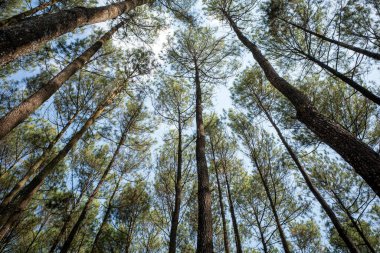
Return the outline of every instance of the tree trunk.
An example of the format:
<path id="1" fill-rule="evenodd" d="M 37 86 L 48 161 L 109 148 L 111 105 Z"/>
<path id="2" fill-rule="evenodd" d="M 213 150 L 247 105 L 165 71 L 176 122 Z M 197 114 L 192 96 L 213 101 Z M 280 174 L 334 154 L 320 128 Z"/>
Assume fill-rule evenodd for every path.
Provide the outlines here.
<path id="1" fill-rule="evenodd" d="M 209 182 L 209 177 L 207 163 L 205 153 L 205 132 L 203 122 L 202 97 L 201 84 L 198 69 L 196 69 L 195 79 L 196 91 L 196 124 L 197 128 L 196 149 L 196 156 L 198 180 L 198 224 L 197 247 L 197 253 L 213 253 L 213 238 L 211 202 L 211 192 Z"/>
<path id="2" fill-rule="evenodd" d="M 0 28 L 3 27 L 11 25 L 14 25 L 21 21 L 25 18 L 30 16 L 46 8 L 55 4 L 56 3 L 62 1 L 60 0 L 52 0 L 49 2 L 47 2 L 40 5 L 29 10 L 11 17 L 0 21 Z"/>
<path id="3" fill-rule="evenodd" d="M 210 136 L 210 144 L 212 153 L 213 163 L 214 166 L 217 183 L 218 195 L 219 202 L 221 215 L 222 221 L 223 231 L 223 235 L 225 252 L 228 253 L 230 252 L 229 240 L 228 236 L 227 225 L 225 215 L 224 205 L 223 201 L 223 197 L 221 187 L 216 159 L 215 157 L 215 153 L 214 148 L 213 141 Z"/>
<path id="4" fill-rule="evenodd" d="M 59 73 L 41 88 L 13 109 L 0 119 L 0 140 L 12 131 L 12 130 L 26 119 L 56 92 L 62 85 L 66 81 L 85 65 L 96 52 L 102 47 L 105 42 L 109 40 L 114 33 L 125 23 L 121 22 L 115 26 L 109 31 L 105 34 L 95 43 L 81 55 L 68 65 Z"/>
<path id="5" fill-rule="evenodd" d="M 335 193 L 335 191 L 332 191 L 333 194 L 338 203 L 346 214 L 350 220 L 355 229 L 363 240 L 368 249 L 373 253 L 376 253 L 375 249 L 373 248 L 371 244 L 368 240 L 366 236 L 363 232 L 362 230 L 357 223 L 357 222 L 350 212 L 346 207 L 341 199 L 338 194 Z"/>
<path id="6" fill-rule="evenodd" d="M 38 16 L 29 18 L 12 26 L 0 28 L 0 66 L 16 59 L 21 56 L 37 50 L 47 42 L 64 34 L 74 31 L 76 28 L 113 19 L 124 13 L 132 10 L 138 6 L 144 5 L 150 1 L 148 0 L 127 0 L 122 2 L 113 4 L 107 6 L 90 8 L 78 7 L 68 10 L 64 10 L 51 14 Z"/>
<path id="7" fill-rule="evenodd" d="M 281 141 L 285 147 L 298 169 L 305 181 L 309 189 L 320 204 L 334 225 L 335 229 L 337 230 L 339 235 L 345 243 L 351 252 L 360 252 L 356 247 L 336 216 L 334 212 L 330 207 L 323 197 L 319 192 L 312 182 L 311 178 L 309 176 L 293 150 L 274 121 L 269 112 L 265 108 L 257 94 L 252 91 L 253 94 L 260 108 L 261 108 L 275 130 Z"/>
<path id="8" fill-rule="evenodd" d="M 260 236 L 260 240 L 263 246 L 263 249 L 264 253 L 269 253 L 267 243 L 265 237 L 265 235 L 263 229 L 261 225 L 261 222 L 259 218 L 257 213 L 255 211 L 254 213 L 255 219 L 257 223 L 257 228 L 258 226 Z"/>
<path id="9" fill-rule="evenodd" d="M 89 118 L 78 132 L 76 132 L 70 140 L 60 152 L 44 167 L 32 181 L 21 190 L 14 200 L 1 210 L 0 211 L 2 214 L 0 218 L 0 240 L 5 236 L 10 229 L 21 217 L 34 195 L 36 193 L 43 183 L 45 178 L 51 174 L 56 166 L 63 160 L 69 152 L 74 146 L 81 138 L 86 131 L 95 123 L 96 119 L 100 117 L 105 110 L 107 106 L 111 104 L 114 99 L 122 89 L 123 85 L 118 85 L 118 87 L 108 94 L 107 98 L 99 105 L 93 115 Z"/>
<path id="10" fill-rule="evenodd" d="M 0 206 L 0 210 L 9 204 L 19 192 L 25 185 L 32 176 L 38 171 L 41 166 L 49 157 L 55 145 L 60 139 L 74 121 L 76 117 L 79 113 L 79 111 L 77 111 L 73 116 L 66 124 L 63 128 L 43 152 L 41 156 L 37 159 L 27 172 L 22 179 L 17 182 L 17 183 L 12 189 L 5 197 L 1 203 Z"/>
<path id="11" fill-rule="evenodd" d="M 178 137 L 177 160 L 177 169 L 175 187 L 175 201 L 174 210 L 172 214 L 170 234 L 169 247 L 169 253 L 175 253 L 176 251 L 177 231 L 179 223 L 180 209 L 181 205 L 182 183 L 182 165 L 183 161 L 182 156 L 182 129 L 180 113 L 178 113 Z"/>
<path id="12" fill-rule="evenodd" d="M 290 248 L 288 243 L 283 229 L 277 212 L 277 209 L 274 202 L 272 198 L 271 192 L 267 183 L 267 181 L 262 172 L 261 167 L 260 167 L 256 158 L 252 156 L 252 159 L 257 168 L 258 171 L 268 199 L 270 204 L 271 209 L 274 217 L 277 228 L 278 229 L 282 245 L 285 253 L 291 253 Z"/>
<path id="13" fill-rule="evenodd" d="M 352 79 L 339 72 L 333 68 L 322 62 L 317 59 L 311 55 L 304 52 L 299 52 L 300 54 L 304 56 L 309 60 L 315 63 L 323 69 L 327 71 L 347 84 L 360 93 L 365 97 L 378 105 L 380 105 L 380 97 L 376 95 Z"/>
<path id="14" fill-rule="evenodd" d="M 242 249 L 240 235 L 237 220 L 236 218 L 234 206 L 232 198 L 230 186 L 226 170 L 226 165 L 224 160 L 223 165 L 223 171 L 225 178 L 227 190 L 227 194 L 228 198 L 230 211 L 233 227 L 235 237 L 235 241 L 237 253 L 241 253 L 243 252 Z"/>
<path id="15" fill-rule="evenodd" d="M 93 201 L 107 177 L 116 159 L 120 152 L 121 148 L 124 144 L 128 133 L 130 129 L 133 124 L 138 113 L 135 113 L 128 123 L 123 132 L 118 143 L 116 150 L 115 150 L 111 159 L 102 175 L 102 176 L 97 185 L 88 199 L 77 221 L 70 232 L 66 240 L 61 249 L 61 253 L 67 253 L 69 250 L 71 245 L 83 221 L 84 221 Z"/>
<path id="16" fill-rule="evenodd" d="M 96 250 L 98 245 L 98 242 L 100 238 L 100 236 L 104 228 L 111 213 L 112 209 L 112 202 L 119 188 L 123 175 L 121 175 L 112 193 L 108 202 L 107 208 L 101 224 L 98 230 L 96 235 L 92 246 L 91 253 L 100 252 Z"/>
<path id="17" fill-rule="evenodd" d="M 376 60 L 380 60 L 380 54 L 378 53 L 372 52 L 365 49 L 364 49 L 350 45 L 346 43 L 329 38 L 323 35 L 319 34 L 301 26 L 294 23 L 280 18 L 280 20 L 284 21 L 284 22 L 302 30 L 317 37 L 321 39 L 337 45 L 345 48 L 358 53 L 365 55 Z"/>
<path id="18" fill-rule="evenodd" d="M 267 78 L 273 86 L 285 96 L 292 103 L 296 110 L 298 120 L 303 123 L 323 141 L 338 153 L 347 162 L 352 166 L 355 170 L 368 184 L 379 197 L 380 195 L 380 156 L 367 145 L 356 138 L 350 133 L 334 122 L 328 119 L 313 107 L 310 100 L 300 91 L 294 87 L 279 75 L 254 43 L 250 41 L 245 37 L 227 12 L 223 12 L 224 16 L 228 19 L 230 25 L 240 40 L 250 51 L 263 70 Z"/>

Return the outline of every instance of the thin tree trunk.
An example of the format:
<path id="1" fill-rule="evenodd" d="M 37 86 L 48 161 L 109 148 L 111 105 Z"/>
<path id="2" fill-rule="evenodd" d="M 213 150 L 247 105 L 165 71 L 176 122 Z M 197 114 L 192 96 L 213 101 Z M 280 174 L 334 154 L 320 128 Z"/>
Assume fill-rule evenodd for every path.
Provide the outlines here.
<path id="1" fill-rule="evenodd" d="M 334 192 L 336 191 L 332 191 L 335 198 L 339 204 L 350 220 L 352 224 L 360 236 L 363 240 L 368 249 L 373 253 L 376 253 L 375 249 L 373 248 L 371 244 L 368 240 L 362 229 L 360 228 L 355 219 L 351 214 L 349 210 L 348 210 L 339 196 Z"/>
<path id="2" fill-rule="evenodd" d="M 196 149 L 196 156 L 198 180 L 198 224 L 197 247 L 197 253 L 213 253 L 213 233 L 212 224 L 211 197 L 211 193 L 209 181 L 209 177 L 207 163 L 205 153 L 205 133 L 203 121 L 202 98 L 201 84 L 198 69 L 196 69 L 195 79 L 196 91 L 196 124 L 197 128 Z"/>
<path id="3" fill-rule="evenodd" d="M 263 246 L 263 249 L 264 253 L 268 253 L 269 252 L 268 249 L 267 244 L 265 238 L 265 237 L 262 226 L 261 227 L 261 222 L 256 212 L 254 212 L 255 219 L 257 223 L 257 228 L 258 226 L 260 236 L 260 240 Z"/>
<path id="4" fill-rule="evenodd" d="M 61 253 L 66 253 L 68 252 L 73 241 L 83 221 L 84 221 L 93 201 L 94 201 L 96 196 L 107 177 L 116 159 L 119 154 L 121 149 L 125 142 L 128 133 L 130 129 L 134 122 L 138 112 L 133 115 L 133 116 L 125 127 L 118 143 L 116 150 L 115 150 L 111 159 L 102 175 L 102 176 L 97 185 L 88 199 L 77 221 L 70 232 L 66 240 L 61 249 Z"/>
<path id="5" fill-rule="evenodd" d="M 96 119 L 100 117 L 105 110 L 107 106 L 111 104 L 114 99 L 122 89 L 123 85 L 118 85 L 118 87 L 108 94 L 107 98 L 99 105 L 93 115 L 89 118 L 78 132 L 76 132 L 70 140 L 60 152 L 46 165 L 30 183 L 23 188 L 11 203 L 6 207 L 0 210 L 2 214 L 0 218 L 0 240 L 4 237 L 13 225 L 19 220 L 29 204 L 35 194 L 44 182 L 45 178 L 51 174 L 59 163 L 64 160 L 64 159 L 69 152 L 74 146 L 81 138 L 86 131 L 95 123 Z"/>
<path id="6" fill-rule="evenodd" d="M 52 0 L 49 2 L 47 2 L 40 5 L 29 10 L 16 15 L 6 19 L 0 21 L 0 28 L 3 27 L 16 24 L 21 21 L 25 18 L 30 16 L 46 8 L 55 4 L 56 3 L 62 1 L 60 0 Z"/>
<path id="7" fill-rule="evenodd" d="M 256 166 L 258 171 L 268 199 L 270 204 L 271 209 L 274 216 L 277 228 L 279 232 L 282 245 L 285 253 L 291 253 L 290 248 L 286 238 L 286 236 L 282 227 L 277 211 L 275 204 L 272 198 L 271 192 L 267 183 L 267 181 L 264 176 L 256 158 L 252 156 L 252 159 Z"/>
<path id="8" fill-rule="evenodd" d="M 9 204 L 23 187 L 24 187 L 28 180 L 38 171 L 41 166 L 49 157 L 55 145 L 60 139 L 74 121 L 76 117 L 79 113 L 79 109 L 73 116 L 66 124 L 49 145 L 43 152 L 42 154 L 36 162 L 32 165 L 28 171 L 21 180 L 19 180 L 15 186 L 12 189 L 5 197 L 1 203 L 0 206 L 0 210 Z"/>
<path id="9" fill-rule="evenodd" d="M 175 201 L 174 210 L 172 214 L 170 234 L 169 247 L 169 253 L 175 253 L 177 244 L 176 242 L 177 240 L 177 231 L 179 223 L 180 209 L 181 205 L 182 185 L 182 165 L 183 161 L 182 156 L 182 130 L 181 117 L 179 112 L 178 114 L 178 136 L 177 159 L 177 169 L 175 187 Z"/>
<path id="10" fill-rule="evenodd" d="M 221 214 L 223 231 L 224 247 L 226 253 L 229 253 L 230 251 L 229 241 L 227 227 L 226 219 L 225 214 L 225 210 L 224 208 L 223 197 L 220 182 L 218 168 L 215 156 L 215 152 L 214 148 L 213 141 L 210 136 L 210 143 L 213 161 L 217 183 L 218 193 L 218 197 L 219 201 L 220 209 Z"/>
<path id="11" fill-rule="evenodd" d="M 324 69 L 344 82 L 360 93 L 365 97 L 378 105 L 380 105 L 380 97 L 376 95 L 352 79 L 339 72 L 333 68 L 322 62 L 311 55 L 304 52 L 299 51 L 299 53 L 303 55 L 309 60 L 315 63 L 323 69 Z"/>
<path id="12" fill-rule="evenodd" d="M 121 175 L 112 193 L 108 202 L 107 208 L 105 213 L 101 224 L 99 228 L 95 237 L 95 239 L 92 246 L 91 253 L 99 252 L 95 249 L 97 248 L 100 237 L 101 234 L 104 228 L 111 213 L 112 207 L 112 203 L 118 189 L 120 185 L 122 179 L 122 175 Z"/>
<path id="13" fill-rule="evenodd" d="M 239 39 L 251 52 L 254 58 L 259 64 L 263 70 L 267 78 L 273 86 L 283 94 L 292 103 L 296 110 L 298 120 L 303 123 L 323 141 L 338 153 L 347 162 L 352 166 L 355 170 L 368 184 L 379 197 L 380 195 L 380 156 L 367 145 L 356 138 L 350 133 L 334 122 L 328 119 L 314 108 L 307 96 L 293 86 L 280 76 L 254 43 L 250 41 L 245 37 L 231 17 L 224 10 L 223 14 L 228 20 L 230 25 Z"/>
<path id="14" fill-rule="evenodd" d="M 233 227 L 235 238 L 236 249 L 237 253 L 243 253 L 242 248 L 239 230 L 237 220 L 236 218 L 234 206 L 232 198 L 230 186 L 226 170 L 226 165 L 224 160 L 223 165 L 223 171 L 226 183 L 227 190 L 227 194 L 228 198 L 230 211 Z"/>
<path id="15" fill-rule="evenodd" d="M 274 121 L 269 112 L 265 108 L 257 94 L 252 91 L 256 101 L 260 108 L 261 108 L 275 130 L 281 141 L 285 147 L 298 169 L 305 181 L 309 189 L 320 204 L 334 225 L 335 229 L 337 230 L 339 235 L 345 243 L 351 252 L 359 252 L 355 245 L 343 227 L 333 211 L 323 197 L 319 192 L 312 182 L 311 178 L 309 176 L 293 150 Z"/>
<path id="16" fill-rule="evenodd" d="M 96 52 L 102 47 L 105 42 L 109 40 L 112 36 L 125 22 L 120 22 L 104 35 L 81 55 L 68 65 L 59 73 L 41 88 L 32 95 L 30 96 L 20 104 L 14 108 L 3 117 L 0 120 L 0 140 L 12 131 L 12 130 L 26 119 L 46 101 L 60 88 L 65 81 L 66 81 L 85 65 Z"/>
<path id="17" fill-rule="evenodd" d="M 372 52 L 368 50 L 353 46 L 346 43 L 329 38 L 323 35 L 319 34 L 301 26 L 294 23 L 280 18 L 280 20 L 281 20 L 291 25 L 317 37 L 321 39 L 337 45 L 345 48 L 358 53 L 365 55 L 376 60 L 380 60 L 380 54 L 378 53 Z"/>
<path id="18" fill-rule="evenodd" d="M 25 249 L 25 253 L 28 253 L 29 252 L 36 241 L 38 237 L 42 231 L 42 230 L 46 224 L 48 220 L 50 217 L 50 215 L 47 215 L 44 220 L 42 224 L 40 226 L 36 234 L 33 238 L 31 242 L 29 244 L 26 250 Z"/>
<path id="19" fill-rule="evenodd" d="M 59 12 L 51 14 L 38 16 L 29 18 L 12 26 L 0 28 L 0 66 L 16 59 L 21 56 L 37 50 L 49 41 L 67 33 L 74 31 L 76 28 L 113 19 L 124 13 L 132 10 L 139 6 L 143 5 L 149 2 L 151 0 L 127 0 L 125 1 L 105 6 L 92 8 L 78 7 L 72 9 L 59 11 Z"/>

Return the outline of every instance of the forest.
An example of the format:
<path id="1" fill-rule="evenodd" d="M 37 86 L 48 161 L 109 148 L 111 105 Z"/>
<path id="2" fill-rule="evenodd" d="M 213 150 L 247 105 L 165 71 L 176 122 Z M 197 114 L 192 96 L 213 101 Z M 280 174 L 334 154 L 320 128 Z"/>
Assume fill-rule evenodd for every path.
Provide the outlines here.
<path id="1" fill-rule="evenodd" d="M 108 253 L 189 252 L 206 253 L 347 253 L 375 253 L 380 251 L 380 0 L 0 0 L 0 253 Z"/>

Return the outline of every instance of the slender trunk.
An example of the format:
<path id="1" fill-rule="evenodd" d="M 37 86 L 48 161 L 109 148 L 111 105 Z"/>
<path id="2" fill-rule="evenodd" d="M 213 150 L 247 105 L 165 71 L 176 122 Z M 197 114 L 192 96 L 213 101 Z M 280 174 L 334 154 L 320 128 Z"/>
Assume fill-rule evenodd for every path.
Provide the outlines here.
<path id="1" fill-rule="evenodd" d="M 335 229 L 337 230 L 339 235 L 345 243 L 351 252 L 359 252 L 355 245 L 339 221 L 334 212 L 330 207 L 323 197 L 319 192 L 312 182 L 311 178 L 309 176 L 293 150 L 274 121 L 270 114 L 266 109 L 259 98 L 256 93 L 252 92 L 260 108 L 261 108 L 275 130 L 281 141 L 285 147 L 298 169 L 305 181 L 309 189 L 320 204 L 334 225 Z"/>
<path id="2" fill-rule="evenodd" d="M 274 202 L 272 198 L 271 192 L 268 185 L 267 181 L 263 174 L 256 158 L 252 156 L 252 159 L 256 166 L 258 171 L 268 199 L 270 204 L 271 209 L 274 216 L 276 225 L 279 232 L 282 245 L 285 253 L 291 253 L 290 248 L 288 243 L 283 229 L 277 212 L 277 209 Z"/>
<path id="3" fill-rule="evenodd" d="M 79 113 L 79 109 L 73 116 L 66 124 L 49 145 L 43 152 L 41 156 L 34 163 L 27 172 L 22 179 L 17 182 L 17 183 L 12 189 L 5 197 L 1 203 L 0 206 L 0 210 L 9 204 L 19 192 L 25 185 L 32 176 L 38 171 L 41 166 L 49 157 L 55 145 L 60 139 L 74 121 L 76 117 Z"/>
<path id="4" fill-rule="evenodd" d="M 122 85 L 118 85 L 97 108 L 93 115 L 89 118 L 78 132 L 76 132 L 70 140 L 60 152 L 36 175 L 31 182 L 22 189 L 12 202 L 1 210 L 2 215 L 0 218 L 0 240 L 4 237 L 13 225 L 19 220 L 29 204 L 35 194 L 44 182 L 45 178 L 51 174 L 59 163 L 64 160 L 64 159 L 69 152 L 81 138 L 86 131 L 93 125 L 98 117 L 100 117 L 105 110 L 107 106 L 111 104 L 114 99 L 122 89 Z"/>
<path id="5" fill-rule="evenodd" d="M 96 196 L 107 177 L 116 159 L 119 154 L 121 149 L 125 142 L 126 138 L 131 126 L 134 122 L 135 118 L 138 114 L 135 114 L 128 123 L 123 132 L 118 143 L 116 150 L 115 150 L 111 159 L 102 175 L 102 176 L 97 185 L 88 199 L 77 221 L 70 232 L 66 240 L 61 249 L 61 253 L 66 253 L 68 252 L 73 241 L 83 222 L 84 221 L 93 201 L 94 201 Z"/>
<path id="6" fill-rule="evenodd" d="M 121 175 L 112 193 L 108 202 L 107 208 L 105 213 L 101 224 L 98 230 L 96 235 L 92 246 L 91 253 L 99 252 L 97 250 L 98 243 L 100 238 L 100 236 L 104 228 L 111 213 L 112 209 L 112 203 L 117 191 L 118 191 L 122 179 L 122 175 Z"/>
<path id="7" fill-rule="evenodd" d="M 175 187 L 175 201 L 174 210 L 172 214 L 170 234 L 169 247 L 169 253 L 175 253 L 176 251 L 177 231 L 179 223 L 180 209 L 181 205 L 182 183 L 182 165 L 183 161 L 182 156 L 182 132 L 181 117 L 179 112 L 178 114 L 178 136 L 177 159 L 177 169 Z"/>
<path id="8" fill-rule="evenodd" d="M 202 106 L 202 95 L 200 78 L 198 68 L 195 75 L 196 95 L 196 124 L 197 128 L 196 149 L 196 156 L 198 180 L 198 224 L 197 247 L 197 253 L 213 253 L 213 235 L 212 222 L 211 199 L 211 193 L 209 181 L 209 177 L 207 163 L 205 153 L 205 132 L 203 123 Z"/>
<path id="9" fill-rule="evenodd" d="M 329 38 L 325 36 L 312 31 L 302 26 L 298 25 L 294 23 L 280 18 L 280 20 L 281 20 L 291 25 L 317 37 L 321 39 L 337 45 L 345 48 L 358 53 L 365 55 L 376 60 L 380 60 L 380 54 L 378 53 L 372 52 L 365 49 L 364 49 L 350 45 L 346 43 Z"/>
<path id="10" fill-rule="evenodd" d="M 109 40 L 112 36 L 125 22 L 120 22 L 104 35 L 81 55 L 68 65 L 59 73 L 41 88 L 32 95 L 15 107 L 3 117 L 0 120 L 0 140 L 12 131 L 12 130 L 26 119 L 46 101 L 60 88 L 65 81 L 66 81 L 85 65 L 96 52 L 102 47 L 105 42 Z"/>
<path id="11" fill-rule="evenodd" d="M 335 193 L 335 191 L 332 191 L 335 198 L 339 204 L 350 220 L 355 229 L 363 240 L 368 249 L 373 253 L 376 253 L 375 249 L 373 248 L 371 244 L 368 240 L 366 236 L 363 232 L 363 231 L 359 226 L 357 222 L 350 212 L 346 207 L 341 199 L 338 194 Z"/>
<path id="12" fill-rule="evenodd" d="M 226 170 L 226 165 L 223 161 L 223 171 L 226 183 L 227 190 L 227 194 L 228 198 L 230 211 L 233 227 L 235 239 L 236 249 L 237 253 L 243 253 L 242 248 L 239 230 L 237 220 L 236 218 L 234 206 L 232 198 L 230 186 Z"/>
<path id="13" fill-rule="evenodd" d="M 148 0 L 127 0 L 122 2 L 100 7 L 89 8 L 79 7 L 67 10 L 63 10 L 56 13 L 38 16 L 29 18 L 12 26 L 0 28 L 0 66 L 16 59 L 21 56 L 37 50 L 47 42 L 64 34 L 74 31 L 76 28 L 113 19 L 124 13 L 132 10 L 138 6 L 144 5 L 150 1 Z"/>
<path id="14" fill-rule="evenodd" d="M 223 12 L 239 39 L 251 52 L 254 58 L 259 64 L 263 70 L 267 78 L 273 86 L 285 96 L 292 103 L 296 110 L 298 120 L 303 123 L 323 141 L 338 153 L 347 162 L 352 166 L 355 170 L 368 184 L 379 197 L 380 195 L 380 156 L 367 145 L 356 138 L 350 133 L 334 122 L 323 115 L 314 108 L 307 96 L 293 86 L 280 76 L 254 43 L 250 41 L 242 33 L 228 13 Z"/>
<path id="15" fill-rule="evenodd" d="M 218 195 L 219 202 L 221 215 L 222 220 L 223 234 L 224 244 L 225 252 L 228 253 L 230 252 L 229 240 L 228 236 L 226 219 L 225 215 L 225 211 L 224 207 L 223 198 L 220 181 L 219 176 L 218 168 L 215 156 L 215 152 L 214 148 L 213 141 L 210 136 L 210 144 L 212 153 L 213 163 L 214 166 L 217 183 Z"/>
<path id="16" fill-rule="evenodd" d="M 48 7 L 53 5 L 58 2 L 60 2 L 60 0 L 52 0 L 49 2 L 47 2 L 40 5 L 29 10 L 16 15 L 6 19 L 0 21 L 0 28 L 6 26 L 17 24 L 19 22 L 23 19 L 32 15 Z"/>
<path id="17" fill-rule="evenodd" d="M 50 217 L 51 216 L 47 215 L 44 220 L 42 224 L 40 226 L 36 234 L 33 238 L 31 242 L 29 244 L 26 250 L 25 249 L 25 253 L 28 253 L 29 252 L 36 241 L 38 237 L 42 231 L 43 229 Z"/>
<path id="18" fill-rule="evenodd" d="M 309 60 L 315 63 L 323 69 L 324 69 L 344 82 L 360 93 L 365 97 L 378 105 L 380 105 L 380 97 L 376 95 L 352 79 L 339 72 L 333 68 L 322 62 L 311 55 L 304 52 L 298 52 L 303 55 Z"/>
<path id="19" fill-rule="evenodd" d="M 263 249 L 264 253 L 268 253 L 269 252 L 268 249 L 267 244 L 265 238 L 264 232 L 262 227 L 261 224 L 260 220 L 256 212 L 254 212 L 255 219 L 257 223 L 257 228 L 258 226 L 260 236 L 260 240 L 263 246 Z"/>

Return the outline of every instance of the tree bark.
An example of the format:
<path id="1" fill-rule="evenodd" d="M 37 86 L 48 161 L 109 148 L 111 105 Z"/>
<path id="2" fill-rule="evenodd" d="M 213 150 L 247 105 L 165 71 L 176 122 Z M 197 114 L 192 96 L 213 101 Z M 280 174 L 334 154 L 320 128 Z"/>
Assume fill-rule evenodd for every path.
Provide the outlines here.
<path id="1" fill-rule="evenodd" d="M 182 165 L 183 161 L 182 156 L 182 128 L 180 112 L 178 114 L 178 136 L 177 159 L 177 169 L 175 187 L 175 202 L 174 209 L 172 214 L 170 234 L 169 245 L 169 253 L 175 253 L 176 251 L 177 231 L 179 223 L 180 210 L 181 206 L 182 184 Z"/>
<path id="2" fill-rule="evenodd" d="M 215 153 L 213 141 L 210 136 L 210 143 L 213 161 L 217 183 L 218 195 L 219 202 L 221 215 L 222 221 L 223 232 L 224 246 L 225 252 L 228 253 L 230 252 L 229 240 L 228 235 L 227 226 L 224 207 L 223 198 L 220 181 L 219 176 L 218 168 L 215 156 Z"/>
<path id="3" fill-rule="evenodd" d="M 347 162 L 352 166 L 355 170 L 368 184 L 379 197 L 380 195 L 380 156 L 367 145 L 356 138 L 350 133 L 334 122 L 324 116 L 314 108 L 307 96 L 293 86 L 280 76 L 254 43 L 250 41 L 243 34 L 232 19 L 227 12 L 223 11 L 224 15 L 239 39 L 250 51 L 255 59 L 263 70 L 270 83 L 288 99 L 293 105 L 297 112 L 297 117 L 299 121 L 303 123 L 325 143 L 333 149 Z"/>
<path id="4" fill-rule="evenodd" d="M 12 26 L 0 28 L 0 66 L 16 59 L 21 56 L 37 50 L 49 41 L 67 33 L 74 31 L 76 28 L 113 19 L 124 13 L 132 10 L 138 6 L 148 3 L 151 0 L 127 0 L 122 2 L 100 7 L 89 8 L 79 7 L 67 10 L 63 10 L 56 13 L 28 18 L 17 24 Z"/>
<path id="5" fill-rule="evenodd" d="M 213 253 L 213 238 L 211 202 L 211 193 L 209 181 L 209 177 L 207 163 L 205 153 L 205 133 L 203 121 L 202 98 L 201 83 L 197 66 L 195 75 L 196 95 L 196 124 L 197 128 L 196 149 L 196 156 L 198 180 L 198 224 L 197 247 L 197 253 Z"/>
<path id="6" fill-rule="evenodd" d="M 299 52 L 300 54 L 304 56 L 309 60 L 315 63 L 323 69 L 329 72 L 334 76 L 338 78 L 347 84 L 360 93 L 365 97 L 378 105 L 380 105 L 380 97 L 376 95 L 352 79 L 339 72 L 333 68 L 322 62 L 311 55 L 304 52 Z"/>
<path id="7" fill-rule="evenodd" d="M 29 204 L 35 194 L 44 182 L 45 178 L 53 172 L 55 167 L 63 160 L 69 152 L 74 146 L 81 138 L 86 131 L 95 123 L 96 119 L 100 117 L 105 110 L 107 106 L 111 104 L 114 99 L 122 89 L 122 85 L 118 85 L 118 87 L 108 94 L 107 98 L 99 105 L 94 113 L 85 123 L 79 131 L 75 133 L 68 143 L 65 146 L 38 174 L 32 181 L 21 190 L 14 200 L 1 210 L 0 225 L 0 240 L 4 237 L 14 224 L 19 220 Z"/>
<path id="8" fill-rule="evenodd" d="M 46 101 L 60 88 L 65 81 L 66 81 L 85 65 L 96 52 L 102 47 L 105 42 L 109 40 L 112 36 L 125 22 L 120 22 L 104 35 L 81 55 L 68 65 L 59 73 L 41 88 L 32 95 L 22 102 L 17 106 L 0 119 L 0 140 L 4 138 L 8 134 L 16 127 L 26 119 Z"/>
<path id="9" fill-rule="evenodd" d="M 358 253 L 359 251 L 343 227 L 333 211 L 314 185 L 311 179 L 298 158 L 298 157 L 293 150 L 274 121 L 269 112 L 265 108 L 257 94 L 252 91 L 253 94 L 257 103 L 264 113 L 271 124 L 274 128 L 281 141 L 285 147 L 298 169 L 305 181 L 309 189 L 320 204 L 332 222 L 339 235 L 345 243 L 351 252 Z"/>
<path id="10" fill-rule="evenodd" d="M 0 210 L 9 204 L 19 192 L 25 185 L 32 176 L 38 171 L 41 166 L 49 157 L 55 145 L 60 139 L 74 121 L 76 117 L 79 113 L 79 111 L 77 111 L 73 116 L 66 124 L 49 145 L 43 152 L 41 156 L 34 163 L 27 172 L 22 179 L 17 182 L 17 183 L 12 189 L 4 198 L 0 205 Z"/>
<path id="11" fill-rule="evenodd" d="M 47 2 L 40 5 L 29 10 L 16 15 L 6 19 L 0 21 L 0 28 L 3 27 L 16 24 L 21 21 L 25 18 L 30 16 L 40 11 L 61 1 L 62 0 L 52 0 L 49 2 Z"/>
<path id="12" fill-rule="evenodd" d="M 236 249 L 237 253 L 243 253 L 242 248 L 239 230 L 237 220 L 236 218 L 234 206 L 232 198 L 230 186 L 226 170 L 226 166 L 225 161 L 221 164 L 223 164 L 223 171 L 226 183 L 228 200 L 229 203 L 230 213 L 232 221 L 235 238 Z"/>
<path id="13" fill-rule="evenodd" d="M 111 159 L 102 175 L 102 176 L 97 185 L 88 199 L 77 221 L 70 232 L 66 240 L 61 249 L 61 253 L 66 253 L 68 252 L 73 241 L 83 221 L 84 221 L 93 201 L 94 201 L 96 196 L 107 177 L 116 159 L 119 154 L 121 149 L 125 142 L 128 133 L 130 129 L 133 124 L 138 113 L 135 113 L 128 123 L 123 132 L 118 143 L 116 150 L 115 150 Z"/>
<path id="14" fill-rule="evenodd" d="M 337 45 L 345 48 L 358 53 L 365 55 L 371 58 L 376 60 L 380 60 L 380 54 L 378 53 L 372 52 L 368 50 L 353 46 L 349 44 L 339 41 L 332 39 L 318 33 L 312 31 L 302 26 L 298 25 L 294 23 L 280 18 L 280 20 L 284 21 L 284 22 L 302 30 L 317 37 L 321 39 Z"/>

